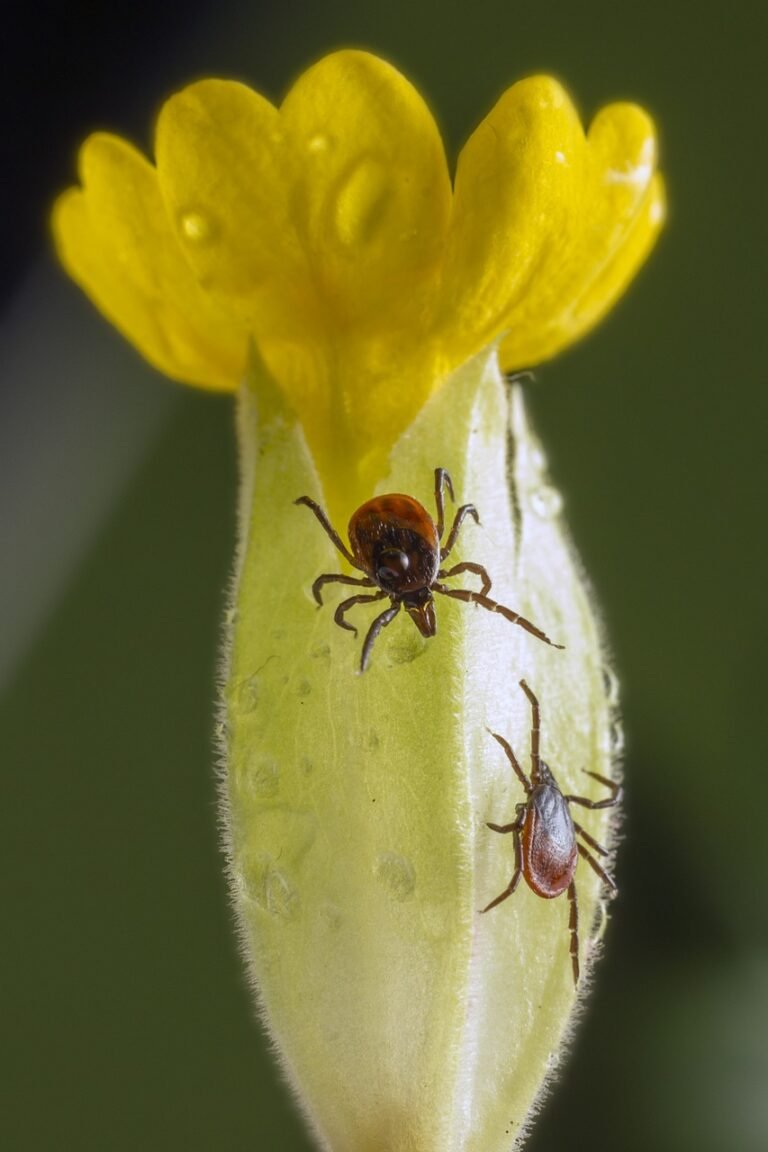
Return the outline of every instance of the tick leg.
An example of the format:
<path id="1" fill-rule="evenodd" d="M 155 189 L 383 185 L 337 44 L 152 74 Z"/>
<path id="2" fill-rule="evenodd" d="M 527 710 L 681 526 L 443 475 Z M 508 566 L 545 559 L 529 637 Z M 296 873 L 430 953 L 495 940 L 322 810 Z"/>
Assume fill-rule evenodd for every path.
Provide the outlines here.
<path id="1" fill-rule="evenodd" d="M 574 820 L 573 825 L 575 830 L 600 856 L 608 857 L 610 854 L 598 841 L 587 832 Z"/>
<path id="2" fill-rule="evenodd" d="M 338 534 L 332 526 L 325 513 L 316 502 L 307 496 L 302 496 L 293 502 L 297 505 L 305 505 L 311 509 L 317 518 L 323 528 L 339 552 L 351 563 L 353 567 L 359 567 L 355 559 Z"/>
<path id="3" fill-rule="evenodd" d="M 358 578 L 342 574 L 323 574 L 316 579 L 312 586 L 312 593 L 315 600 L 320 607 L 323 603 L 320 591 L 323 586 L 330 583 L 336 583 L 368 587 L 374 587 L 375 585 L 373 581 L 367 578 Z"/>
<path id="4" fill-rule="evenodd" d="M 582 844 L 577 845 L 580 855 L 585 859 L 607 887 L 608 887 L 614 895 L 618 890 L 615 882 L 611 876 L 606 872 L 598 862 Z"/>
<path id="5" fill-rule="evenodd" d="M 437 515 L 436 525 L 438 540 L 442 538 L 444 526 L 444 489 L 448 490 L 451 500 L 455 500 L 451 479 L 449 474 L 446 469 L 440 468 L 435 468 L 435 500 Z"/>
<path id="6" fill-rule="evenodd" d="M 620 803 L 623 792 L 622 785 L 598 774 L 588 770 L 584 770 L 586 774 L 602 783 L 611 790 L 611 796 L 601 801 L 594 801 L 584 797 L 567 795 L 565 799 L 572 803 L 576 803 L 589 809 L 596 810 L 610 808 Z"/>
<path id="7" fill-rule="evenodd" d="M 540 711 L 538 699 L 524 680 L 520 680 L 519 684 L 530 702 L 532 714 L 531 741 L 531 755 L 532 769 L 534 780 L 538 777 L 540 761 Z"/>
<path id="8" fill-rule="evenodd" d="M 486 570 L 482 565 L 472 562 L 462 562 L 447 570 L 441 570 L 437 573 L 439 578 L 448 578 L 459 574 L 465 571 L 470 571 L 480 576 L 482 583 L 481 594 L 486 596 L 491 589 L 492 585 L 491 579 Z"/>
<path id="9" fill-rule="evenodd" d="M 522 784 L 527 795 L 531 793 L 531 785 L 529 780 L 519 763 L 509 742 L 504 738 L 488 729 L 489 732 L 504 750 L 518 778 Z"/>
<path id="10" fill-rule="evenodd" d="M 481 909 L 481 913 L 485 913 L 498 905 L 514 893 L 519 883 L 522 872 L 522 866 L 520 840 L 519 830 L 514 830 L 514 839 L 515 869 L 509 884 L 505 890 L 485 907 Z"/>
<path id="11" fill-rule="evenodd" d="M 579 925 L 578 902 L 575 881 L 571 881 L 567 891 L 570 908 L 569 924 L 570 938 L 570 953 L 572 964 L 574 986 L 578 985 L 580 973 L 579 956 Z"/>
<path id="12" fill-rule="evenodd" d="M 432 592 L 438 592 L 448 597 L 471 603 L 475 603 L 492 612 L 501 614 L 504 618 L 517 625 L 545 643 L 558 649 L 563 649 L 564 645 L 556 644 L 542 631 L 531 622 L 509 608 L 494 601 L 482 594 L 463 589 L 451 589 L 436 583 L 432 587 Z"/>
<path id="13" fill-rule="evenodd" d="M 462 506 L 458 509 L 445 546 L 441 548 L 440 559 L 443 560 L 447 557 L 455 545 L 458 534 L 463 522 L 467 515 L 471 515 L 477 524 L 480 524 L 479 515 L 474 505 L 468 504 Z M 443 534 L 439 532 L 439 539 Z"/>
<path id="14" fill-rule="evenodd" d="M 335 623 L 345 630 L 350 630 L 356 637 L 358 631 L 356 627 L 345 620 L 346 612 L 356 605 L 362 603 L 372 602 L 382 599 L 387 594 L 382 592 L 371 595 L 355 595 L 343 601 L 338 605 L 334 614 L 334 619 Z"/>
<path id="15" fill-rule="evenodd" d="M 360 673 L 365 672 L 368 666 L 371 651 L 373 644 L 382 630 L 391 623 L 400 610 L 401 605 L 398 601 L 374 619 L 364 642 L 361 657 Z M 383 592 L 376 596 L 370 597 L 370 599 L 380 599 L 387 594 Z"/>

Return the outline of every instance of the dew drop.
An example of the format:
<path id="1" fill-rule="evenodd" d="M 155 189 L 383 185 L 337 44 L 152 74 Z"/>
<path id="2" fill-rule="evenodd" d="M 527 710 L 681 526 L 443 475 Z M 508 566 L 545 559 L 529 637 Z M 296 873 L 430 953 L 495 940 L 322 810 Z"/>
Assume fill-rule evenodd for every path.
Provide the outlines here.
<path id="1" fill-rule="evenodd" d="M 335 933 L 340 929 L 343 918 L 341 910 L 335 903 L 328 901 L 323 904 L 320 909 L 320 914 L 327 926 L 329 930 Z"/>
<path id="2" fill-rule="evenodd" d="M 250 763 L 247 775 L 247 786 L 252 795 L 261 799 L 274 797 L 279 792 L 279 767 L 277 761 L 272 758 L 261 758 Z"/>
<path id="3" fill-rule="evenodd" d="M 254 674 L 244 679 L 240 684 L 237 691 L 237 696 L 239 707 L 243 712 L 248 713 L 255 711 L 257 707 L 260 693 L 258 677 Z"/>
<path id="4" fill-rule="evenodd" d="M 336 198 L 335 211 L 335 225 L 338 238 L 346 247 L 373 241 L 383 222 L 391 194 L 384 167 L 372 159 L 364 159 L 355 166 L 342 182 Z"/>
<path id="5" fill-rule="evenodd" d="M 549 485 L 543 485 L 533 490 L 530 496 L 530 505 L 533 512 L 541 519 L 550 519 L 558 515 L 562 509 L 562 497 L 558 490 Z"/>
<path id="6" fill-rule="evenodd" d="M 620 722 L 616 721 L 611 725 L 610 734 L 610 750 L 613 755 L 619 755 L 625 750 L 625 738 L 623 726 Z"/>
<path id="7" fill-rule="evenodd" d="M 318 132 L 313 134 L 308 138 L 307 145 L 308 151 L 315 155 L 323 154 L 329 152 L 332 148 L 332 140 L 326 133 Z"/>
<path id="8" fill-rule="evenodd" d="M 386 887 L 393 898 L 398 901 L 403 901 L 412 896 L 415 886 L 415 871 L 411 862 L 406 858 L 394 852 L 385 852 L 379 854 L 375 861 L 374 872 L 376 879 Z"/>
<path id="9" fill-rule="evenodd" d="M 292 918 L 296 911 L 297 893 L 287 876 L 276 868 L 274 861 L 269 855 L 265 854 L 249 860 L 237 877 L 238 887 L 245 898 L 267 913 L 286 919 Z"/>
<path id="10" fill-rule="evenodd" d="M 404 665 L 412 662 L 424 653 L 426 649 L 426 642 L 414 628 L 399 637 L 395 638 L 387 645 L 386 654 L 390 666 Z"/>
<path id="11" fill-rule="evenodd" d="M 602 675 L 604 687 L 608 704 L 612 707 L 617 705 L 619 701 L 620 685 L 618 678 L 614 670 L 609 665 L 604 665 L 602 669 Z"/>
<path id="12" fill-rule="evenodd" d="M 192 210 L 180 213 L 179 226 L 184 238 L 194 244 L 205 244 L 212 239 L 214 232 L 214 226 L 210 216 L 200 211 Z"/>
<path id="13" fill-rule="evenodd" d="M 286 876 L 275 868 L 270 868 L 266 874 L 265 885 L 265 897 L 266 909 L 270 914 L 286 918 L 291 918 L 295 911 L 296 893 Z"/>

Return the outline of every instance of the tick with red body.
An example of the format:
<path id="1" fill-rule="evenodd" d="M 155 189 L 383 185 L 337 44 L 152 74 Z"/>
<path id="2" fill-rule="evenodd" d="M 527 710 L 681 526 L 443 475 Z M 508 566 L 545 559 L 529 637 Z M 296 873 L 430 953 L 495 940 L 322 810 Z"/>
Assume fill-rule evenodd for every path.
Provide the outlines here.
<path id="1" fill-rule="evenodd" d="M 423 636 L 432 638 L 437 630 L 433 598 L 435 593 L 478 605 L 505 617 L 547 644 L 553 643 L 539 628 L 513 610 L 489 598 L 491 579 L 482 565 L 466 560 L 447 569 L 441 566 L 452 551 L 464 520 L 469 516 L 479 523 L 478 510 L 471 504 L 462 505 L 457 511 L 444 545 L 444 494 L 446 490 L 454 498 L 451 480 L 445 468 L 436 468 L 435 473 L 436 521 L 414 497 L 398 493 L 379 496 L 363 504 L 352 516 L 348 529 L 350 548 L 346 546 L 318 504 L 306 495 L 294 501 L 310 508 L 337 549 L 362 576 L 358 577 L 339 573 L 321 574 L 313 583 L 312 592 L 318 605 L 322 605 L 322 587 L 334 583 L 379 589 L 372 593 L 355 594 L 342 601 L 335 611 L 334 620 L 341 627 L 357 634 L 357 629 L 345 619 L 347 612 L 356 605 L 390 599 L 390 606 L 372 621 L 363 645 L 360 671 L 367 669 L 373 644 L 382 630 L 394 620 L 401 608 L 405 609 Z M 448 587 L 441 582 L 464 572 L 474 573 L 481 579 L 481 591 Z"/>

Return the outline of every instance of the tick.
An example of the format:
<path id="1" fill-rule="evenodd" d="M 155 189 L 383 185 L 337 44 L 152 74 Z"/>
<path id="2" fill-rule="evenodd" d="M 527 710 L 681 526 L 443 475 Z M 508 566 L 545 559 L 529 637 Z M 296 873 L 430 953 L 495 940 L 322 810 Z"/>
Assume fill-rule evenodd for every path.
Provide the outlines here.
<path id="1" fill-rule="evenodd" d="M 327 584 L 336 583 L 378 589 L 370 594 L 356 594 L 342 601 L 336 609 L 334 619 L 337 625 L 357 635 L 357 629 L 345 619 L 347 612 L 356 605 L 390 599 L 390 604 L 370 625 L 362 648 L 360 672 L 367 670 L 374 641 L 404 607 L 424 638 L 435 636 L 436 622 L 433 599 L 434 593 L 477 605 L 501 615 L 546 643 L 558 648 L 540 629 L 519 614 L 489 598 L 491 580 L 482 564 L 465 561 L 446 569 L 441 566 L 453 549 L 464 520 L 470 515 L 479 525 L 479 516 L 473 504 L 465 504 L 458 508 L 444 545 L 444 491 L 455 499 L 451 479 L 446 469 L 436 468 L 435 473 L 436 522 L 417 500 L 404 494 L 384 494 L 364 503 L 351 517 L 348 528 L 350 547 L 346 546 L 319 505 L 307 495 L 294 501 L 310 508 L 337 549 L 362 576 L 358 577 L 338 573 L 319 575 L 312 585 L 312 593 L 318 605 L 322 605 L 321 589 Z M 440 581 L 469 571 L 481 579 L 481 592 L 447 587 Z"/>
<path id="2" fill-rule="evenodd" d="M 585 772 L 611 790 L 611 796 L 598 801 L 575 795 L 563 795 L 550 769 L 540 758 L 540 713 L 538 700 L 525 681 L 519 683 L 531 704 L 532 716 L 531 739 L 531 779 L 527 777 L 508 742 L 497 733 L 490 733 L 502 747 L 525 791 L 527 800 L 516 805 L 516 819 L 507 825 L 487 824 L 494 832 L 513 835 L 515 866 L 512 878 L 506 889 L 481 911 L 488 912 L 514 893 L 522 875 L 536 894 L 548 900 L 567 892 L 570 905 L 569 932 L 574 984 L 579 980 L 578 902 L 574 876 L 579 855 L 584 858 L 614 895 L 618 892 L 614 881 L 577 836 L 602 857 L 608 856 L 608 851 L 571 818 L 570 805 L 575 804 L 594 810 L 613 808 L 620 802 L 622 790 L 618 784 L 593 772 Z"/>

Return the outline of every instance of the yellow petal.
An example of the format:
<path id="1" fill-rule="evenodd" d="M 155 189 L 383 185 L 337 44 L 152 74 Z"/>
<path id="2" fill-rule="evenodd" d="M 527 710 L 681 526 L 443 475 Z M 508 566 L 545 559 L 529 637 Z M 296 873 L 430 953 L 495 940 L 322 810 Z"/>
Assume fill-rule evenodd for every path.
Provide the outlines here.
<path id="1" fill-rule="evenodd" d="M 510 332 L 501 345 L 500 360 L 506 370 L 532 365 L 550 357 L 584 334 L 610 309 L 629 284 L 655 242 L 665 216 L 662 179 L 655 174 L 656 148 L 653 123 L 643 110 L 631 104 L 613 104 L 603 109 L 594 120 L 585 143 L 579 219 L 573 219 L 570 234 L 530 291 L 508 314 L 504 327 Z"/>
<path id="2" fill-rule="evenodd" d="M 379 330 L 407 322 L 410 328 L 423 303 L 422 293 L 442 252 L 451 199 L 450 182 L 441 138 L 431 114 L 413 86 L 391 66 L 366 52 L 344 51 L 326 57 L 302 75 L 284 101 L 280 115 L 296 163 L 293 202 L 294 217 L 320 292 L 336 323 L 373 322 Z"/>
<path id="3" fill-rule="evenodd" d="M 549 325 L 542 324 L 527 331 L 521 326 L 519 337 L 514 327 L 511 335 L 502 342 L 499 351 L 499 358 L 502 369 L 507 372 L 540 362 L 551 357 L 595 326 L 623 294 L 644 262 L 655 242 L 664 220 L 666 208 L 662 176 L 656 173 L 644 195 L 638 211 L 622 233 L 621 240 L 607 258 L 603 266 L 596 269 L 593 279 L 573 302 L 557 315 Z"/>
<path id="4" fill-rule="evenodd" d="M 550 77 L 532 77 L 511 87 L 479 126 L 460 154 L 456 176 L 455 203 L 443 281 L 440 323 L 452 362 L 459 362 L 496 337 L 513 307 L 539 280 L 559 243 L 569 234 L 582 185 L 583 132 L 577 115 L 564 89 Z M 563 163 L 560 157 L 570 157 L 571 163 Z"/>
<path id="5" fill-rule="evenodd" d="M 308 270 L 292 218 L 289 192 L 291 160 L 284 147 L 277 110 L 259 94 L 238 82 L 207 79 L 186 88 L 165 102 L 157 123 L 155 146 L 159 180 L 177 236 L 191 267 L 210 293 L 243 316 L 255 331 L 263 329 L 273 341 L 286 335 L 298 339 L 306 330 L 315 301 Z"/>
<path id="6" fill-rule="evenodd" d="M 452 305 L 455 311 L 450 347 L 452 360 L 462 360 L 468 350 L 503 333 L 501 360 L 506 369 L 533 365 L 582 335 L 620 295 L 650 248 L 664 216 L 659 183 L 654 181 L 656 154 L 653 126 L 647 114 L 632 104 L 613 104 L 599 112 L 586 138 L 574 108 L 559 83 L 547 77 L 534 77 L 510 88 L 468 142 L 459 160 L 455 207 L 445 279 L 445 292 L 460 282 L 464 286 Z"/>
<path id="7" fill-rule="evenodd" d="M 79 154 L 82 190 L 73 188 L 64 193 L 55 204 L 52 225 L 59 255 L 66 269 L 99 308 L 155 367 L 174 379 L 214 389 L 234 390 L 244 369 L 247 336 L 196 283 L 171 232 L 153 168 L 135 149 L 117 137 L 99 133 L 88 138 Z"/>
<path id="8" fill-rule="evenodd" d="M 156 152 L 160 184 L 189 262 L 205 287 L 246 319 L 264 361 L 302 417 L 308 439 L 323 469 L 338 472 L 341 486 L 361 502 L 392 443 L 429 393 L 434 380 L 424 321 L 450 213 L 451 188 L 441 138 L 431 115 L 415 89 L 391 66 L 366 53 L 345 50 L 325 58 L 301 76 L 278 110 L 242 84 L 212 80 L 192 85 L 167 102 L 157 123 Z M 190 217 L 205 223 L 202 236 L 184 229 Z"/>

